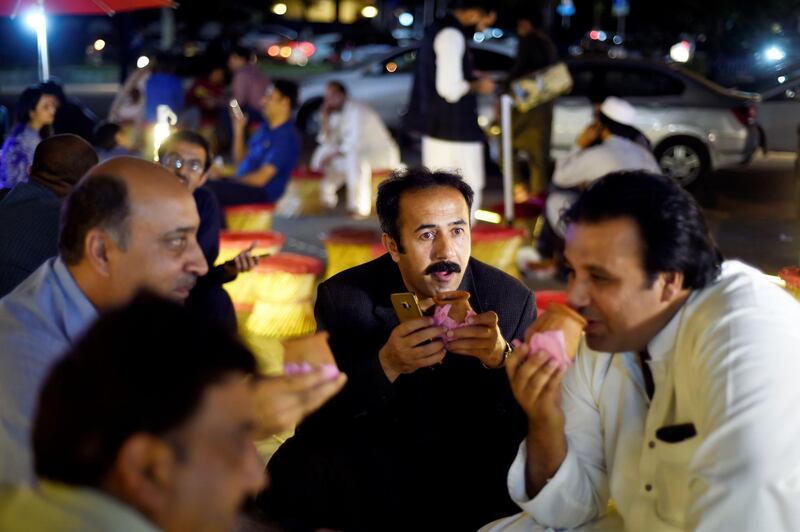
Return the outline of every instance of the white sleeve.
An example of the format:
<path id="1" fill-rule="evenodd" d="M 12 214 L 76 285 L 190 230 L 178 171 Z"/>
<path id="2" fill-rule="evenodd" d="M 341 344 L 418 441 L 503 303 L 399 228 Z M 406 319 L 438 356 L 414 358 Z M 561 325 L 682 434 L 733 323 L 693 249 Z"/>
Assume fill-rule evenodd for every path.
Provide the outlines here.
<path id="1" fill-rule="evenodd" d="M 696 430 L 701 439 L 689 466 L 690 478 L 686 529 L 702 531 L 735 530 L 800 530 L 800 418 L 797 413 L 800 397 L 797 377 L 800 373 L 800 313 L 792 298 L 765 284 L 753 287 L 747 297 L 737 298 L 735 310 L 710 321 L 694 341 L 698 343 L 697 355 L 692 358 L 691 374 L 696 375 L 692 387 L 697 408 Z"/>
<path id="2" fill-rule="evenodd" d="M 348 102 L 343 110 L 341 114 L 340 137 L 341 141 L 339 149 L 343 154 L 354 153 L 358 151 L 359 147 L 365 143 L 363 137 L 365 114 L 361 105 L 355 102 Z"/>
<path id="3" fill-rule="evenodd" d="M 466 47 L 464 35 L 455 28 L 445 28 L 436 35 L 433 45 L 436 59 L 436 75 L 435 84 L 437 93 L 449 103 L 455 103 L 470 91 L 470 83 L 466 81 L 463 69 L 463 57 Z"/>
<path id="4" fill-rule="evenodd" d="M 598 407 L 592 396 L 591 379 L 586 373 L 593 366 L 586 357 L 579 353 L 575 363 L 567 373 L 562 384 L 562 407 L 566 416 L 567 455 L 556 473 L 532 500 L 527 496 L 525 484 L 526 464 L 526 449 L 524 441 L 508 475 L 509 492 L 513 501 L 539 525 L 558 529 L 576 527 L 600 517 L 606 510 L 609 497 L 609 492 L 603 447 L 603 433 Z"/>
<path id="5" fill-rule="evenodd" d="M 564 157 L 557 161 L 552 180 L 555 185 L 564 188 L 570 188 L 589 183 L 610 172 L 618 169 L 618 165 L 609 154 L 604 151 L 602 145 L 599 145 L 584 149 L 576 146 Z"/>

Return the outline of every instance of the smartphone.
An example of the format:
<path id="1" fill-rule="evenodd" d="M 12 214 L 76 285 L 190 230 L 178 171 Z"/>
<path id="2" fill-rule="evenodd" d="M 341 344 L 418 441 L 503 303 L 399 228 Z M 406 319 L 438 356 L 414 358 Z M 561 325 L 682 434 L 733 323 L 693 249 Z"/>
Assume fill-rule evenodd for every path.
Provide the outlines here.
<path id="1" fill-rule="evenodd" d="M 407 292 L 403 293 L 395 293 L 390 296 L 395 311 L 401 323 L 423 317 L 417 297 L 412 293 Z"/>
<path id="2" fill-rule="evenodd" d="M 234 98 L 230 100 L 229 105 L 236 118 L 239 119 L 243 118 L 243 113 L 238 101 Z"/>

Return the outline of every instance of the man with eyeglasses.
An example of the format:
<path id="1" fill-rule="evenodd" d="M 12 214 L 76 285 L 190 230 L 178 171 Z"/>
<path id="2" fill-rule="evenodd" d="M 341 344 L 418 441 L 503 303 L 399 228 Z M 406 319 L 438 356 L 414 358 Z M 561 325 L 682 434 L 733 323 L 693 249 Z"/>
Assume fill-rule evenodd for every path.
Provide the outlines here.
<path id="1" fill-rule="evenodd" d="M 239 166 L 235 177 L 231 179 L 220 179 L 209 182 L 209 187 L 223 206 L 259 203 L 274 203 L 278 201 L 286 189 L 290 176 L 300 157 L 301 143 L 292 115 L 298 96 L 298 87 L 294 82 L 285 80 L 274 80 L 262 99 L 262 112 L 266 121 L 245 144 L 245 132 L 248 121 L 247 115 L 232 115 L 234 133 L 233 148 L 233 159 Z"/>
<path id="2" fill-rule="evenodd" d="M 235 313 L 232 301 L 222 285 L 235 279 L 238 273 L 249 271 L 259 262 L 251 253 L 255 243 L 231 260 L 214 268 L 218 255 L 221 224 L 220 209 L 215 195 L 204 185 L 208 178 L 211 159 L 208 143 L 201 135 L 190 131 L 180 131 L 173 134 L 162 143 L 159 149 L 159 160 L 162 166 L 170 171 L 189 188 L 195 200 L 200 218 L 197 240 L 209 266 L 208 274 L 200 278 L 190 293 L 185 303 L 188 308 L 222 324 L 231 331 L 235 331 L 237 326 Z"/>

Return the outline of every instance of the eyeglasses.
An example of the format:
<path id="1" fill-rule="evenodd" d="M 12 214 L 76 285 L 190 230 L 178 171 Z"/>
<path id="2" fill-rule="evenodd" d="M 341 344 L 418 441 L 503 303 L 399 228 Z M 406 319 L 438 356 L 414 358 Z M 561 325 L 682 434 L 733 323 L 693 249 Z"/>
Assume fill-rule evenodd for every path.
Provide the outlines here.
<path id="1" fill-rule="evenodd" d="M 194 159 L 184 161 L 181 157 L 175 154 L 167 154 L 161 161 L 162 166 L 171 170 L 178 170 L 185 169 L 194 174 L 199 173 L 205 170 L 205 165 L 201 161 Z"/>

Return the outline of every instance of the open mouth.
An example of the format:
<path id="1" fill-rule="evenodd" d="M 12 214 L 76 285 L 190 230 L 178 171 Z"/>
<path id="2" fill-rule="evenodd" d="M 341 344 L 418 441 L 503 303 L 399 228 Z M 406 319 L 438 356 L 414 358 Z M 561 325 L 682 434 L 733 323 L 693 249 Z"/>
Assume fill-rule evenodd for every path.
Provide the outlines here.
<path id="1" fill-rule="evenodd" d="M 435 272 L 431 274 L 434 279 L 440 282 L 447 282 L 452 279 L 456 272 L 450 272 L 438 271 L 440 272 Z"/>

